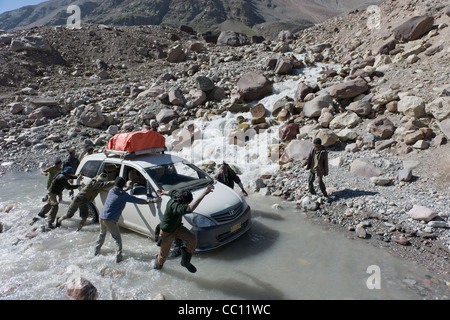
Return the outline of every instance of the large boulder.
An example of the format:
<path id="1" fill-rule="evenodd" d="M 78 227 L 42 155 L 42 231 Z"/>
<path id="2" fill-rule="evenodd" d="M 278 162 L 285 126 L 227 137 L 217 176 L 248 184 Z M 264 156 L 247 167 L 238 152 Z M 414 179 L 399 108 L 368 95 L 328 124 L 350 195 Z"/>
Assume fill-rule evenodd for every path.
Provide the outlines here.
<path id="1" fill-rule="evenodd" d="M 427 105 L 426 104 L 425 110 L 427 114 L 432 115 L 436 119 L 440 121 L 442 121 L 450 117 L 450 97 L 439 97 Z"/>
<path id="2" fill-rule="evenodd" d="M 307 158 L 309 153 L 313 147 L 313 145 L 310 141 L 304 140 L 298 140 L 296 139 L 289 142 L 289 143 L 284 150 L 284 154 L 281 157 L 287 159 L 287 161 L 302 161 Z"/>
<path id="3" fill-rule="evenodd" d="M 283 75 L 290 74 L 293 68 L 294 64 L 292 58 L 288 57 L 282 57 L 278 59 L 276 64 L 275 67 L 275 73 L 279 75 Z"/>
<path id="4" fill-rule="evenodd" d="M 439 127 L 443 133 L 444 133 L 446 137 L 450 139 L 450 118 L 447 119 L 440 122 L 439 123 Z"/>
<path id="5" fill-rule="evenodd" d="M 92 127 L 96 128 L 101 126 L 105 121 L 105 117 L 102 112 L 100 107 L 99 106 L 94 104 L 94 105 L 86 105 L 80 116 L 80 123 L 88 127 Z"/>
<path id="6" fill-rule="evenodd" d="M 299 124 L 297 123 L 289 123 L 282 125 L 279 129 L 279 136 L 282 141 L 294 140 L 299 132 Z"/>
<path id="7" fill-rule="evenodd" d="M 370 123 L 369 128 L 370 132 L 375 134 L 381 137 L 381 139 L 386 139 L 392 136 L 395 130 L 395 127 L 391 120 L 389 119 L 385 116 L 379 116 L 374 120 Z"/>
<path id="8" fill-rule="evenodd" d="M 332 129 L 352 128 L 356 126 L 357 124 L 361 122 L 361 120 L 357 114 L 351 111 L 347 111 L 336 116 L 333 119 L 329 124 L 329 128 Z"/>
<path id="9" fill-rule="evenodd" d="M 368 83 L 362 78 L 358 77 L 356 79 L 341 83 L 333 85 L 330 89 L 330 95 L 338 99 L 343 99 L 352 98 L 357 96 L 363 93 L 369 89 Z"/>
<path id="10" fill-rule="evenodd" d="M 398 103 L 397 108 L 398 112 L 399 112 L 405 115 L 405 116 L 418 118 L 422 117 L 426 115 L 425 108 L 425 102 L 422 98 L 415 96 L 404 96 Z"/>
<path id="11" fill-rule="evenodd" d="M 355 113 L 359 116 L 368 116 L 370 113 L 372 109 L 370 102 L 366 100 L 359 100 L 349 104 L 346 108 L 346 110 L 351 111 Z"/>
<path id="12" fill-rule="evenodd" d="M 170 121 L 178 118 L 179 116 L 179 115 L 176 111 L 169 109 L 162 109 L 156 116 L 156 120 L 161 124 L 166 124 L 170 122 Z"/>
<path id="13" fill-rule="evenodd" d="M 320 138 L 324 147 L 327 147 L 335 144 L 339 139 L 338 135 L 332 130 L 328 129 L 319 129 L 314 136 L 314 140 L 316 138 Z"/>
<path id="14" fill-rule="evenodd" d="M 433 211 L 433 210 L 423 206 L 418 205 L 414 205 L 412 209 L 408 212 L 408 214 L 412 219 L 417 220 L 428 222 L 438 215 Z"/>
<path id="15" fill-rule="evenodd" d="M 323 93 L 316 97 L 310 101 L 306 102 L 303 108 L 304 116 L 309 118 L 320 117 L 321 113 L 322 113 L 322 109 L 326 108 L 330 109 L 330 110 L 334 108 L 333 101 L 332 97 L 328 94 L 327 93 Z"/>
<path id="16" fill-rule="evenodd" d="M 18 51 L 29 50 L 36 51 L 49 52 L 48 53 L 52 51 L 51 47 L 43 37 L 39 36 L 27 36 L 17 39 L 13 39 L 10 46 L 12 51 Z"/>
<path id="17" fill-rule="evenodd" d="M 273 86 L 273 82 L 268 79 L 261 73 L 257 71 L 250 71 L 243 75 L 239 80 L 237 84 L 237 88 L 238 92 L 242 97 L 244 101 L 251 101 L 258 100 L 272 93 Z"/>
<path id="18" fill-rule="evenodd" d="M 198 76 L 196 79 L 197 85 L 199 89 L 207 93 L 213 90 L 215 86 L 214 82 L 209 78 L 205 76 Z"/>
<path id="19" fill-rule="evenodd" d="M 177 45 L 170 50 L 168 54 L 167 61 L 172 62 L 170 63 L 175 63 L 184 61 L 186 58 L 186 54 L 183 49 L 182 45 Z"/>
<path id="20" fill-rule="evenodd" d="M 362 176 L 368 178 L 381 176 L 383 172 L 379 169 L 377 168 L 367 161 L 362 159 L 357 159 L 352 162 L 350 169 L 350 172 L 354 174 L 355 175 Z"/>
<path id="21" fill-rule="evenodd" d="M 405 22 L 393 30 L 393 32 L 395 39 L 401 41 L 406 42 L 418 39 L 423 35 L 427 33 L 432 29 L 434 22 L 434 18 L 431 16 L 415 16 Z"/>
<path id="22" fill-rule="evenodd" d="M 305 98 L 308 94 L 313 92 L 313 88 L 312 88 L 304 83 L 303 82 L 299 82 L 297 86 L 296 92 L 294 97 L 295 101 L 304 101 Z"/>
<path id="23" fill-rule="evenodd" d="M 250 41 L 246 35 L 237 32 L 231 31 L 222 31 L 217 39 L 217 45 L 225 45 L 237 47 L 235 46 L 241 46 L 250 44 Z"/>

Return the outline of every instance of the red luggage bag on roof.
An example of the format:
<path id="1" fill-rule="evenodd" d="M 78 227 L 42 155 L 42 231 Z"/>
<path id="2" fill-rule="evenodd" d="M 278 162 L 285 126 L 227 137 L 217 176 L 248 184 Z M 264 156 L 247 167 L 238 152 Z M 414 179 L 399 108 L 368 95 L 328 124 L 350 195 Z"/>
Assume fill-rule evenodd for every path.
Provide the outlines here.
<path id="1" fill-rule="evenodd" d="M 111 138 L 106 148 L 107 151 L 115 151 L 119 153 L 129 154 L 139 152 L 139 151 L 150 150 L 160 151 L 165 150 L 165 137 L 159 133 L 155 131 L 150 130 L 141 131 L 117 134 L 112 138 Z"/>

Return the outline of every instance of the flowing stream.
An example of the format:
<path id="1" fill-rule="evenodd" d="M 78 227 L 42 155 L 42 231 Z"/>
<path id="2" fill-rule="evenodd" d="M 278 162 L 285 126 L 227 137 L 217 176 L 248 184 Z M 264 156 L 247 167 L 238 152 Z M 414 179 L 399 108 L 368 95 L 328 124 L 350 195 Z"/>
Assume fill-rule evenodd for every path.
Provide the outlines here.
<path id="1" fill-rule="evenodd" d="M 80 231 L 75 231 L 80 219 L 78 214 L 63 223 L 62 227 L 46 232 L 39 231 L 46 223 L 42 220 L 30 225 L 42 205 L 46 179 L 38 172 L 7 174 L 0 177 L 0 209 L 9 204 L 14 204 L 14 208 L 8 212 L 0 212 L 0 220 L 3 224 L 3 231 L 0 235 L 0 299 L 29 300 L 61 300 L 70 299 L 66 292 L 68 281 L 75 276 L 80 276 L 90 281 L 98 289 L 98 299 L 104 300 L 121 299 L 148 299 L 157 294 L 161 294 L 167 299 L 211 300 L 222 299 L 419 299 L 427 298 L 448 299 L 449 295 L 445 282 L 412 263 L 400 259 L 361 241 L 348 239 L 337 233 L 325 230 L 309 221 L 291 202 L 282 203 L 278 198 L 252 194 L 246 199 L 253 209 L 253 225 L 250 231 L 234 242 L 209 253 L 194 255 L 192 262 L 198 269 L 197 274 L 191 274 L 179 264 L 179 258 L 168 260 L 162 271 L 153 270 L 153 259 L 159 249 L 153 240 L 126 230 L 122 230 L 125 260 L 116 265 L 113 240 L 108 236 L 100 255 L 93 257 L 94 244 L 98 234 L 98 225 L 90 222 Z M 65 214 L 68 205 L 60 204 L 59 215 Z M 66 192 L 63 197 L 68 200 L 69 196 Z"/>

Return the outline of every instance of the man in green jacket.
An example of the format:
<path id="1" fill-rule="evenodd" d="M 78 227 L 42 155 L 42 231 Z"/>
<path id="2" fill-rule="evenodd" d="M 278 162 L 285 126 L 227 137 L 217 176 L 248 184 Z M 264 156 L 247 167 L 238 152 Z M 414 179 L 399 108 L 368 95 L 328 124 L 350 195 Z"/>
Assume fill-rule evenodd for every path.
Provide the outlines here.
<path id="1" fill-rule="evenodd" d="M 179 239 L 187 243 L 187 247 L 182 249 L 182 256 L 181 265 L 186 268 L 192 273 L 196 273 L 196 268 L 190 262 L 197 245 L 197 239 L 195 234 L 182 225 L 182 215 L 193 212 L 204 198 L 208 194 L 214 189 L 213 185 L 208 185 L 204 192 L 192 204 L 193 198 L 191 191 L 185 190 L 181 191 L 173 190 L 169 192 L 161 190 L 158 190 L 158 195 L 168 195 L 172 198 L 168 202 L 163 216 L 160 223 L 160 236 L 161 240 L 160 247 L 160 251 L 156 258 L 154 268 L 157 269 L 161 269 L 169 254 L 172 243 L 175 238 Z"/>
<path id="2" fill-rule="evenodd" d="M 81 230 L 83 226 L 84 226 L 89 215 L 89 203 L 93 202 L 96 197 L 102 189 L 109 189 L 114 186 L 114 181 L 107 181 L 107 175 L 103 173 L 91 180 L 88 184 L 84 186 L 72 201 L 66 214 L 56 220 L 56 227 L 60 227 L 63 220 L 70 218 L 72 218 L 76 211 L 79 209 L 81 220 L 77 231 Z"/>
<path id="3" fill-rule="evenodd" d="M 52 229 L 54 228 L 53 223 L 56 217 L 59 207 L 57 196 L 61 194 L 65 190 L 63 189 L 74 190 L 82 185 L 73 185 L 68 182 L 68 179 L 76 177 L 72 175 L 74 171 L 71 167 L 67 167 L 63 170 L 56 174 L 50 187 L 48 191 L 48 198 L 47 203 L 43 206 L 38 215 L 39 217 L 44 218 L 46 214 L 50 211 L 48 219 L 48 227 Z"/>

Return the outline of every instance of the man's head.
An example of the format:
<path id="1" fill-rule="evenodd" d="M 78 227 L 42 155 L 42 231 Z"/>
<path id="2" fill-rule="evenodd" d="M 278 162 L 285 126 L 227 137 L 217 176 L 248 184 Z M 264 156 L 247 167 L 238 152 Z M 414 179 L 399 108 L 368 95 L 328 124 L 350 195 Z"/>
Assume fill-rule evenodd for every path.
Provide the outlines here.
<path id="1" fill-rule="evenodd" d="M 314 147 L 317 149 L 320 149 L 321 147 L 322 142 L 320 138 L 317 138 L 313 140 Z"/>
<path id="2" fill-rule="evenodd" d="M 115 179 L 115 184 L 114 182 L 115 187 L 120 188 L 118 189 L 123 189 L 123 187 L 124 187 L 126 183 L 125 179 L 119 176 Z"/>
<path id="3" fill-rule="evenodd" d="M 72 149 L 69 149 L 69 154 L 71 157 L 75 157 L 76 153 L 76 150 L 74 148 L 70 148 Z"/>
<path id="4" fill-rule="evenodd" d="M 60 166 L 61 168 L 62 163 L 61 158 L 60 160 L 59 158 L 55 160 L 54 165 L 59 168 Z"/>
<path id="5" fill-rule="evenodd" d="M 178 202 L 184 204 L 188 204 L 193 201 L 193 196 L 191 192 L 192 191 L 187 190 L 183 190 L 178 192 Z"/>

